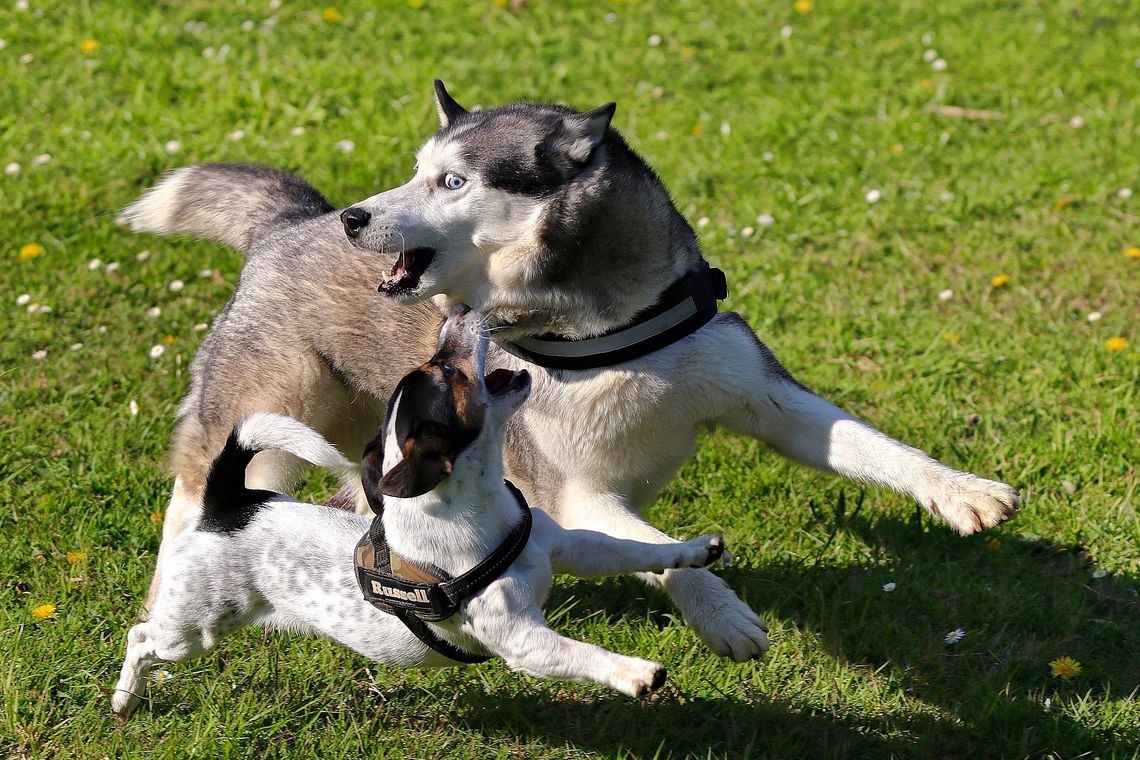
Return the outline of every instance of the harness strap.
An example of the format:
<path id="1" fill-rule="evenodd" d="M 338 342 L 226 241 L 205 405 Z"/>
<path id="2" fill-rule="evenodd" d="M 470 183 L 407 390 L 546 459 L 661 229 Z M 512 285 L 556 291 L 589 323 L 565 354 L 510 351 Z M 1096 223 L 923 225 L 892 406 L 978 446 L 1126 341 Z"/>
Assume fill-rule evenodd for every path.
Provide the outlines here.
<path id="1" fill-rule="evenodd" d="M 723 272 L 703 262 L 701 268 L 687 274 L 668 287 L 654 305 L 637 314 L 630 323 L 592 338 L 574 339 L 551 335 L 496 341 L 505 351 L 532 363 L 551 369 L 589 369 L 610 366 L 642 357 L 678 341 L 694 332 L 711 320 L 718 312 L 718 301 L 727 298 L 727 282 Z"/>
<path id="2" fill-rule="evenodd" d="M 530 509 L 518 488 L 508 481 L 504 481 L 522 512 L 522 518 L 494 552 L 471 569 L 455 577 L 435 565 L 422 565 L 411 562 L 390 550 L 385 538 L 381 514 L 375 517 L 368 531 L 356 547 L 354 562 L 357 580 L 366 601 L 385 612 L 395 615 L 410 631 L 431 648 L 451 659 L 465 663 L 481 662 L 490 658 L 465 652 L 436 635 L 424 622 L 439 622 L 453 616 L 464 601 L 475 595 L 503 573 L 519 556 L 529 538 L 532 522 Z"/>

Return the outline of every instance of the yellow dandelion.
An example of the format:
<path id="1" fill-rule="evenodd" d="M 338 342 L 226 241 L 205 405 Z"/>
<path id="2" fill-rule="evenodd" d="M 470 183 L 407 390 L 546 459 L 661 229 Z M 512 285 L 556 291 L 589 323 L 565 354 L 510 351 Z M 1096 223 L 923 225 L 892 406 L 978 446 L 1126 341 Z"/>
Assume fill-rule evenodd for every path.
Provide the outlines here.
<path id="1" fill-rule="evenodd" d="M 1134 259 L 1140 259 L 1140 246 L 1130 246 L 1125 249 L 1124 254 L 1127 258 Z"/>
<path id="2" fill-rule="evenodd" d="M 493 5 L 498 8 L 505 8 L 508 4 L 508 0 L 493 0 Z"/>
<path id="3" fill-rule="evenodd" d="M 814 7 L 812 0 L 797 0 L 794 4 L 794 8 L 796 12 L 803 14 L 809 13 Z"/>
<path id="4" fill-rule="evenodd" d="M 56 605 L 48 603 L 33 608 L 32 613 L 33 616 L 39 619 L 46 619 L 54 616 L 56 612 Z"/>
<path id="5" fill-rule="evenodd" d="M 28 260 L 33 259 L 41 255 L 45 252 L 45 248 L 41 244 L 32 242 L 24 245 L 19 249 L 19 257 L 24 260 Z"/>
<path id="6" fill-rule="evenodd" d="M 694 124 L 691 130 L 691 134 L 694 136 L 699 136 L 703 134 L 704 130 L 704 125 L 698 122 Z"/>
<path id="7" fill-rule="evenodd" d="M 100 49 L 101 45 L 99 41 L 92 39 L 84 39 L 80 46 L 83 53 L 88 54 L 92 54 L 96 52 Z"/>
<path id="8" fill-rule="evenodd" d="M 1129 343 L 1128 340 L 1122 337 L 1112 337 L 1105 341 L 1105 347 L 1111 351 L 1120 351 L 1127 347 Z"/>
<path id="9" fill-rule="evenodd" d="M 932 79 L 928 78 L 923 78 L 918 81 L 917 85 L 920 89 L 927 90 L 932 89 L 934 83 Z"/>
<path id="10" fill-rule="evenodd" d="M 66 553 L 66 558 L 69 563 L 73 564 L 81 562 L 87 558 L 87 553 L 80 551 L 71 551 Z"/>
<path id="11" fill-rule="evenodd" d="M 1002 544 L 1001 540 L 995 537 L 988 537 L 983 544 L 986 549 L 992 551 L 996 551 L 1002 549 Z"/>
<path id="12" fill-rule="evenodd" d="M 162 338 L 162 343 L 169 345 L 173 344 L 175 341 L 174 335 L 167 335 Z"/>
<path id="13" fill-rule="evenodd" d="M 343 21 L 343 15 L 340 11 L 333 7 L 325 7 L 322 12 L 322 18 L 328 22 L 337 23 Z"/>
<path id="14" fill-rule="evenodd" d="M 893 156 L 900 156 L 904 152 L 904 148 L 900 143 L 896 143 L 891 145 L 889 149 L 889 153 Z"/>
<path id="15" fill-rule="evenodd" d="M 1060 210 L 1066 209 L 1074 204 L 1075 200 L 1073 197 L 1067 196 L 1061 196 L 1054 203 L 1055 209 Z"/>
<path id="16" fill-rule="evenodd" d="M 424 4 L 424 0 L 408 0 L 408 6 L 413 9 L 418 9 L 422 8 Z"/>
<path id="17" fill-rule="evenodd" d="M 681 52 L 681 57 L 686 60 L 694 58 L 697 54 L 697 50 L 692 47 L 683 47 L 680 52 Z"/>
<path id="18" fill-rule="evenodd" d="M 993 277 L 991 281 L 991 286 L 995 288 L 1000 288 L 1009 284 L 1011 280 L 1011 276 L 1003 273 Z"/>
<path id="19" fill-rule="evenodd" d="M 943 339 L 952 344 L 956 344 L 960 343 L 961 339 L 961 335 L 957 333 L 950 331 L 945 331 L 940 335 Z"/>
<path id="20" fill-rule="evenodd" d="M 163 521 L 163 517 L 161 513 L 157 511 L 150 513 L 149 519 L 153 522 L 160 523 Z"/>
<path id="21" fill-rule="evenodd" d="M 1080 674 L 1082 669 L 1080 663 L 1068 656 L 1065 656 L 1054 660 L 1049 663 L 1052 676 L 1067 681 Z"/>

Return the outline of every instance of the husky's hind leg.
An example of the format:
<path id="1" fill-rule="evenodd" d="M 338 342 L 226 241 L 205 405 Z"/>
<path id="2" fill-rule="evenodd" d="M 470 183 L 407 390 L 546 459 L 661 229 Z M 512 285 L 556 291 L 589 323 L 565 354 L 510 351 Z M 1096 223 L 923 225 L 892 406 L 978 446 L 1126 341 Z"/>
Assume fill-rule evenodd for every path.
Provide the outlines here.
<path id="1" fill-rule="evenodd" d="M 1019 501 L 1017 492 L 1009 486 L 950 468 L 919 450 L 895 440 L 866 423 L 850 415 L 795 381 L 739 316 L 730 313 L 721 318 L 734 333 L 730 340 L 739 344 L 731 364 L 722 364 L 717 383 L 725 393 L 726 407 L 716 420 L 727 427 L 756 437 L 789 459 L 860 482 L 878 484 L 912 496 L 921 506 L 964 536 L 993 526 L 1014 515 Z"/>

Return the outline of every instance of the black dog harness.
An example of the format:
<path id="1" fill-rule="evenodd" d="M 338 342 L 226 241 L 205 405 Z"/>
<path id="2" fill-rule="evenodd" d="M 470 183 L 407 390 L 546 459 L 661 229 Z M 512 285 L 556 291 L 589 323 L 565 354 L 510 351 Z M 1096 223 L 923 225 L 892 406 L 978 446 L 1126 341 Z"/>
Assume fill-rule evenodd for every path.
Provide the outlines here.
<path id="1" fill-rule="evenodd" d="M 497 341 L 498 345 L 509 353 L 540 366 L 552 369 L 590 369 L 614 365 L 644 356 L 680 340 L 698 330 L 718 313 L 718 301 L 727 298 L 727 283 L 723 272 L 703 262 L 701 268 L 682 277 L 663 292 L 657 303 L 637 314 L 630 323 L 592 338 L 573 339 L 552 335 Z"/>
<path id="2" fill-rule="evenodd" d="M 410 562 L 390 549 L 385 538 L 381 514 L 376 515 L 369 530 L 355 547 L 354 560 L 357 581 L 366 601 L 379 609 L 396 617 L 418 638 L 433 650 L 457 662 L 471 664 L 487 661 L 491 657 L 468 653 L 439 637 L 426 623 L 443 621 L 453 616 L 464 601 L 475 595 L 503 573 L 518 557 L 528 540 L 532 523 L 531 512 L 523 495 L 510 481 L 503 481 L 514 496 L 522 514 L 522 519 L 493 553 L 467 572 L 455 577 L 431 564 L 425 566 Z"/>

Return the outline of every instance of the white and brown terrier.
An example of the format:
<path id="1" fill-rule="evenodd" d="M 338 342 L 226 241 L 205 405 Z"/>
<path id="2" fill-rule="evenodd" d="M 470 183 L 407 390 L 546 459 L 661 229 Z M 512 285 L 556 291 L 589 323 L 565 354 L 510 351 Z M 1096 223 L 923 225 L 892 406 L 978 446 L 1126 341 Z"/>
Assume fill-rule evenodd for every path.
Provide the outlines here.
<path id="1" fill-rule="evenodd" d="M 159 661 L 177 662 L 207 653 L 221 637 L 249 624 L 326 635 L 379 663 L 436 668 L 493 656 L 503 658 L 511 669 L 540 677 L 594 681 L 635 697 L 662 686 L 666 671 L 660 664 L 622 655 L 557 634 L 547 626 L 541 610 L 555 572 L 585 577 L 709 565 L 724 552 L 720 536 L 708 536 L 682 543 L 642 543 L 593 531 L 564 529 L 540 509 L 530 510 L 503 477 L 502 453 L 505 423 L 530 394 L 528 372 L 499 370 L 483 377 L 488 327 L 481 316 L 461 305 L 454 309 L 441 330 L 436 355 L 401 381 L 390 400 L 385 425 L 364 455 L 362 478 L 378 517 L 372 524 L 367 517 L 296 501 L 282 494 L 245 488 L 245 468 L 257 450 L 276 449 L 345 474 L 357 469 L 317 433 L 289 417 L 259 412 L 240 424 L 210 469 L 202 514 L 194 528 L 179 533 L 162 557 L 161 583 L 150 619 L 130 628 L 123 668 L 112 699 L 112 710 L 125 717 L 137 706 L 148 672 Z"/>

